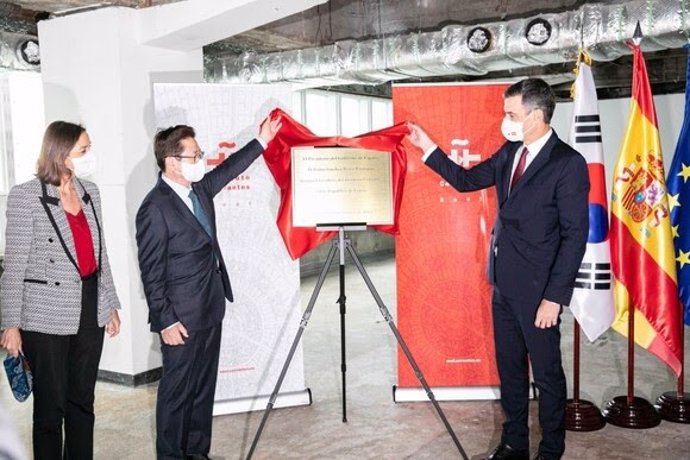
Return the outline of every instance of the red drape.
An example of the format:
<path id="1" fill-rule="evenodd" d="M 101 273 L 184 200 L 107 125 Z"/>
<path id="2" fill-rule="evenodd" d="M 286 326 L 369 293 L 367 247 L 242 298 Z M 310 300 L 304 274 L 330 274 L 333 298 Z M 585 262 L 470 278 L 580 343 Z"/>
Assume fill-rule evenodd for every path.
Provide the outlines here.
<path id="1" fill-rule="evenodd" d="M 339 136 L 329 137 L 318 137 L 280 109 L 274 109 L 270 117 L 281 116 L 282 120 L 281 128 L 264 153 L 264 159 L 281 192 L 281 202 L 277 218 L 277 224 L 290 255 L 295 260 L 334 236 L 336 232 L 319 232 L 312 228 L 292 227 L 291 148 L 299 146 L 337 146 L 370 149 L 391 152 L 393 193 L 395 212 L 394 225 L 371 226 L 377 230 L 392 234 L 398 234 L 398 214 L 402 197 L 407 158 L 402 142 L 409 130 L 404 122 L 388 128 L 351 138 Z"/>

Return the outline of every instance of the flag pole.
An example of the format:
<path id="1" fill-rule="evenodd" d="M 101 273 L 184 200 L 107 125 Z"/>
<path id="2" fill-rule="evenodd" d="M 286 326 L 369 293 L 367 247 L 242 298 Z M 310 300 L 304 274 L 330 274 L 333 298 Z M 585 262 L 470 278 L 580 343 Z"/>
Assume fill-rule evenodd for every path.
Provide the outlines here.
<path id="1" fill-rule="evenodd" d="M 580 399 L 580 333 L 581 329 L 577 320 L 574 320 L 573 351 L 574 355 L 573 364 L 573 373 L 574 391 L 573 398 L 567 401 L 565 423 L 566 429 L 570 431 L 594 431 L 603 428 L 606 424 L 605 420 L 599 408 L 593 403 L 589 401 Z"/>
<path id="2" fill-rule="evenodd" d="M 628 313 L 628 373 L 627 392 L 626 396 L 617 396 L 608 402 L 603 412 L 604 417 L 607 422 L 620 427 L 629 428 L 651 428 L 660 424 L 661 417 L 650 402 L 643 398 L 634 396 L 634 327 L 635 305 L 630 303 Z"/>
<path id="3" fill-rule="evenodd" d="M 677 388 L 676 392 L 670 391 L 664 393 L 657 398 L 655 406 L 663 419 L 673 422 L 682 423 L 690 423 L 690 394 L 684 392 L 684 334 L 685 330 L 684 319 L 685 309 L 689 308 L 683 300 L 685 296 L 681 295 L 680 310 L 680 319 L 679 323 L 680 329 L 680 359 L 681 369 L 677 381 Z M 685 100 L 686 98 L 686 113 L 682 130 L 678 140 L 676 155 L 683 152 L 684 147 L 683 140 L 683 136 L 687 136 L 688 111 L 690 107 L 690 63 L 690 57 L 689 55 L 686 79 Z M 679 270 L 678 275 L 679 287 L 681 284 L 682 264 Z M 686 49 L 690 49 L 690 38 L 685 46 Z M 681 215 L 677 215 L 679 221 Z M 674 158 L 674 162 L 678 159 Z"/>
<path id="4" fill-rule="evenodd" d="M 627 394 L 627 404 L 631 406 L 634 402 L 634 362 L 635 364 L 634 355 L 634 349 L 635 341 L 634 343 L 635 331 L 634 326 L 635 306 L 632 302 L 629 306 L 628 329 L 628 371 Z"/>
<path id="5" fill-rule="evenodd" d="M 643 398 L 634 396 L 634 380 L 635 318 L 636 306 L 633 301 L 628 301 L 628 369 L 627 396 L 616 396 L 608 402 L 603 412 L 606 421 L 614 425 L 626 428 L 651 428 L 660 424 L 662 418 L 650 402 Z M 634 52 L 638 53 L 642 35 L 641 28 L 638 20 L 632 40 Z"/>
<path id="6" fill-rule="evenodd" d="M 574 318 L 573 325 L 573 375 L 574 391 L 573 398 L 567 400 L 565 415 L 565 429 L 571 431 L 594 431 L 603 428 L 606 424 L 600 409 L 593 403 L 589 401 L 580 399 L 580 360 L 581 328 L 576 314 L 572 314 Z M 575 71 L 578 76 L 573 84 L 571 92 L 571 97 L 575 100 L 577 81 L 580 77 L 580 66 L 583 62 L 587 65 L 591 65 L 591 60 L 583 48 L 579 53 Z M 574 119 L 574 123 L 577 123 L 577 115 Z M 577 143 L 577 136 L 572 139 Z"/>
<path id="7" fill-rule="evenodd" d="M 657 398 L 655 407 L 663 419 L 671 422 L 682 423 L 690 423 L 690 393 L 684 392 L 684 331 L 685 327 L 684 322 L 684 305 L 681 303 L 680 313 L 681 317 L 679 323 L 680 328 L 681 348 L 680 350 L 681 370 L 677 380 L 677 390 L 665 392 Z"/>

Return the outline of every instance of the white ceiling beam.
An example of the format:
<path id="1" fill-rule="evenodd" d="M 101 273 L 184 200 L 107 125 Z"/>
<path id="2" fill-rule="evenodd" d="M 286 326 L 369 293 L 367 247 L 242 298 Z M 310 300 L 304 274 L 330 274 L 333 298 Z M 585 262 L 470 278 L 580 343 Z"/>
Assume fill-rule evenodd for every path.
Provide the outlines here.
<path id="1" fill-rule="evenodd" d="M 180 51 L 189 51 L 275 21 L 323 3 L 328 0 L 188 0 L 180 2 L 152 7 L 140 10 L 140 44 Z"/>

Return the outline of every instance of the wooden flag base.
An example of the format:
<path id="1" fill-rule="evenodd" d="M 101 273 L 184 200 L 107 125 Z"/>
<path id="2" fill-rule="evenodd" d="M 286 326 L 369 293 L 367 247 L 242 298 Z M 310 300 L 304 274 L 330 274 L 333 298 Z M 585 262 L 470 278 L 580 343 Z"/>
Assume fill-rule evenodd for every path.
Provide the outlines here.
<path id="1" fill-rule="evenodd" d="M 565 424 L 566 430 L 573 431 L 583 431 L 583 432 L 599 430 L 605 426 L 606 422 L 601 412 L 597 406 L 591 402 L 586 400 L 581 400 L 575 401 L 572 399 L 568 399 L 566 409 Z"/>
<path id="2" fill-rule="evenodd" d="M 674 391 L 664 393 L 660 396 L 658 398 L 655 406 L 663 419 L 669 421 L 679 423 L 690 423 L 690 393 L 683 393 L 683 397 L 679 397 L 678 393 Z"/>
<path id="3" fill-rule="evenodd" d="M 639 397 L 634 397 L 630 403 L 627 396 L 618 396 L 608 402 L 603 412 L 605 420 L 609 423 L 620 427 L 640 429 L 656 427 L 661 421 L 661 417 L 656 411 L 651 403 L 643 398 Z"/>

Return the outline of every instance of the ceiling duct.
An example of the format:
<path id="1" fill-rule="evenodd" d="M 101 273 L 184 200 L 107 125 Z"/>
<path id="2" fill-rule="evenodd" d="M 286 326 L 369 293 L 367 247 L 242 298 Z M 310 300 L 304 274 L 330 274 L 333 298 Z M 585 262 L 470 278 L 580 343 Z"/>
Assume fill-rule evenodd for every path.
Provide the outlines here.
<path id="1" fill-rule="evenodd" d="M 35 71 L 40 69 L 40 56 L 37 36 L 27 34 L 6 32 L 0 31 L 0 68 L 19 70 L 28 70 Z"/>
<path id="2" fill-rule="evenodd" d="M 360 41 L 344 40 L 326 46 L 262 54 L 250 52 L 212 56 L 206 63 L 207 81 L 244 83 L 297 82 L 312 86 L 347 84 L 376 84 L 399 79 L 454 75 L 483 76 L 489 72 L 567 62 L 576 60 L 579 49 L 585 48 L 596 61 L 611 61 L 631 52 L 626 43 L 633 35 L 636 23 L 640 22 L 644 36 L 642 47 L 645 52 L 681 47 L 688 42 L 690 22 L 690 0 L 634 0 L 617 4 L 585 4 L 576 10 L 484 24 L 468 25 L 449 25 L 437 31 L 408 33 Z"/>

